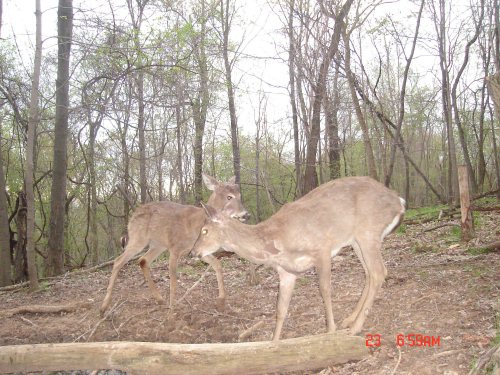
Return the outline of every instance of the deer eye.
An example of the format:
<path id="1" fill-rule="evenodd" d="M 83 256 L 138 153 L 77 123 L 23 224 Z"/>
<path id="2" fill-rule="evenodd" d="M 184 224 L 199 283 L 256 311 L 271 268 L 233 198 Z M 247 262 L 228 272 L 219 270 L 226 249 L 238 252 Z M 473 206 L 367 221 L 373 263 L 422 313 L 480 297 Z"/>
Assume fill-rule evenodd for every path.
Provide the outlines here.
<path id="1" fill-rule="evenodd" d="M 202 234 L 205 235 L 208 233 L 208 229 L 204 228 L 202 230 Z"/>
<path id="2" fill-rule="evenodd" d="M 227 200 L 229 200 L 233 199 L 233 197 L 229 195 L 227 196 Z"/>

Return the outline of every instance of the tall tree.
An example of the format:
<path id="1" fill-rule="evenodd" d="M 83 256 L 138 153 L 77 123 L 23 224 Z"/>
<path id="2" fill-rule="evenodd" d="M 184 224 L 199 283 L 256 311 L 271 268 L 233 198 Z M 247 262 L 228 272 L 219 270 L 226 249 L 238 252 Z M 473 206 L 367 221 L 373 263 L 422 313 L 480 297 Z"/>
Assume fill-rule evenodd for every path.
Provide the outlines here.
<path id="1" fill-rule="evenodd" d="M 37 125 L 39 121 L 39 93 L 42 52 L 42 15 L 41 11 L 40 0 L 36 0 L 36 41 L 34 67 L 32 81 L 30 105 L 28 124 L 26 154 L 25 188 L 26 192 L 26 204 L 27 208 L 26 219 L 26 233 L 27 239 L 26 248 L 30 289 L 33 291 L 39 289 L 38 278 L 38 274 L 36 266 L 35 241 L 35 208 L 34 185 L 34 155 L 36 132 Z"/>
<path id="2" fill-rule="evenodd" d="M 317 153 L 320 136 L 321 110 L 324 103 L 324 97 L 326 94 L 326 87 L 327 77 L 331 61 L 337 52 L 341 36 L 342 28 L 345 19 L 348 15 L 353 0 L 347 0 L 338 11 L 331 9 L 326 9 L 322 1 L 320 1 L 323 13 L 334 19 L 335 24 L 326 53 L 323 57 L 321 64 L 313 85 L 313 94 L 312 117 L 309 136 L 307 143 L 306 162 L 302 192 L 304 195 L 318 186 L 318 178 L 316 168 Z"/>
<path id="3" fill-rule="evenodd" d="M 208 70 L 207 56 L 206 52 L 207 34 L 207 23 L 208 17 L 205 0 L 201 0 L 200 23 L 201 30 L 198 35 L 196 44 L 194 48 L 195 56 L 197 64 L 199 76 L 199 88 L 198 93 L 193 102 L 193 119 L 195 127 L 194 154 L 194 192 L 196 204 L 200 204 L 202 199 L 203 185 L 202 181 L 203 163 L 203 141 L 209 101 Z"/>
<path id="4" fill-rule="evenodd" d="M 11 267 L 10 244 L 10 234 L 8 216 L 8 212 L 6 190 L 6 184 L 3 163 L 1 137 L 0 138 L 0 286 L 11 285 Z"/>
<path id="5" fill-rule="evenodd" d="M 137 7 L 137 11 L 134 9 L 133 0 L 127 0 L 129 12 L 132 21 L 133 31 L 133 40 L 136 56 L 136 65 L 137 71 L 135 74 L 135 80 L 137 93 L 138 115 L 138 120 L 137 124 L 139 143 L 139 175 L 140 195 L 141 203 L 146 203 L 147 199 L 146 157 L 145 130 L 145 110 L 144 87 L 144 63 L 145 55 L 142 50 L 140 37 L 141 29 L 145 8 L 149 2 L 149 0 L 135 0 Z"/>
<path id="6" fill-rule="evenodd" d="M 394 138 L 391 148 L 389 164 L 385 177 L 385 181 L 384 182 L 386 186 L 390 185 L 395 162 L 396 151 L 398 146 L 397 144 L 402 136 L 401 134 L 405 113 L 406 88 L 411 64 L 413 59 L 417 43 L 419 33 L 422 14 L 425 2 L 425 0 L 422 0 L 419 11 L 416 23 L 415 32 L 410 53 L 406 59 L 406 62 L 400 91 L 398 116 Z M 408 200 L 409 192 L 409 181 L 407 181 L 407 185 L 405 197 Z"/>
<path id="7" fill-rule="evenodd" d="M 0 126 L 0 286 L 11 285 L 11 268 L 10 245 L 10 235 L 8 217 L 6 190 L 6 183 L 4 174 L 2 150 L 1 123 Z M 2 19 L 3 0 L 0 0 L 0 37 L 1 35 Z"/>
<path id="8" fill-rule="evenodd" d="M 351 95 L 352 101 L 358 121 L 360 127 L 362 132 L 363 141 L 366 160 L 369 176 L 378 181 L 378 176 L 372 144 L 367 121 L 361 107 L 356 91 L 356 78 L 351 68 L 350 34 L 344 26 L 342 32 L 345 48 L 344 60 L 347 79 Z"/>
<path id="9" fill-rule="evenodd" d="M 466 43 L 463 62 L 458 71 L 452 86 L 451 93 L 451 101 L 455 122 L 458 132 L 463 155 L 466 165 L 469 178 L 472 184 L 472 189 L 475 194 L 478 189 L 476 174 L 472 164 L 467 144 L 464 127 L 462 123 L 460 111 L 459 110 L 457 89 L 461 79 L 462 75 L 467 67 L 470 55 L 470 49 L 471 47 L 479 37 L 482 26 L 484 15 L 484 0 L 481 0 L 479 18 L 477 22 L 474 34 L 470 40 Z"/>
<path id="10" fill-rule="evenodd" d="M 458 177 L 456 148 L 453 129 L 451 94 L 450 78 L 449 74 L 450 70 L 450 61 L 448 53 L 448 42 L 446 25 L 447 25 L 446 0 L 438 0 L 438 11 L 436 8 L 435 0 L 431 0 L 431 4 L 436 32 L 438 45 L 440 69 L 441 73 L 441 95 L 444 121 L 446 129 L 446 136 L 448 148 L 448 198 L 449 202 L 458 202 L 459 198 Z"/>
<path id="11" fill-rule="evenodd" d="M 69 105 L 70 54 L 71 50 L 73 21 L 73 7 L 72 0 L 59 0 L 58 7 L 58 62 L 56 84 L 56 109 L 55 120 L 52 182 L 51 195 L 51 213 L 49 227 L 47 270 L 47 275 L 57 275 L 64 272 L 64 229 L 66 194 L 67 162 L 67 149 Z"/>
<path id="12" fill-rule="evenodd" d="M 295 10 L 295 0 L 290 0 L 288 3 L 289 7 L 287 29 L 289 41 L 288 65 L 289 71 L 289 92 L 292 111 L 293 141 L 294 139 L 294 154 L 295 176 L 296 181 L 295 194 L 297 196 L 301 196 L 301 186 L 302 188 L 301 176 L 300 147 L 299 132 L 298 117 L 295 76 L 295 67 L 296 41 L 294 35 L 294 27 L 293 18 Z"/>
<path id="13" fill-rule="evenodd" d="M 338 116 L 340 101 L 339 72 L 340 64 L 336 62 L 335 65 L 335 71 L 332 84 L 331 94 L 325 96 L 325 115 L 326 129 L 327 145 L 326 145 L 328 157 L 329 180 L 340 178 L 340 146 L 339 129 Z"/>
<path id="14" fill-rule="evenodd" d="M 234 15 L 234 3 L 230 0 L 220 0 L 220 11 L 222 38 L 222 53 L 224 62 L 226 87 L 227 91 L 230 117 L 231 141 L 233 154 L 233 162 L 234 174 L 236 178 L 236 184 L 240 184 L 240 175 L 241 171 L 239 142 L 238 137 L 238 128 L 236 112 L 234 87 L 232 80 L 232 67 L 234 60 L 229 59 L 229 37 Z"/>

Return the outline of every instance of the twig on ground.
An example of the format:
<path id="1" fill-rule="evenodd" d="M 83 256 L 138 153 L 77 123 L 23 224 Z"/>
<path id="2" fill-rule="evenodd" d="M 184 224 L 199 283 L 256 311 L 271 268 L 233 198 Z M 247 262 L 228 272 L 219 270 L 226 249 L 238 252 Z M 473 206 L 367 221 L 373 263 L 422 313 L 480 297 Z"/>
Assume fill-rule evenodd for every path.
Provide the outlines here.
<path id="1" fill-rule="evenodd" d="M 488 365 L 492 359 L 493 356 L 496 351 L 500 351 L 500 344 L 491 348 L 480 357 L 477 361 L 474 367 L 468 374 L 469 375 L 474 375 L 482 373 L 483 372 L 479 372 Z"/>
<path id="2" fill-rule="evenodd" d="M 201 281 L 205 278 L 208 273 L 211 266 L 207 266 L 207 267 L 204 272 L 200 277 L 184 294 L 180 299 L 175 302 L 175 304 L 177 304 L 184 300 L 189 294 L 192 290 L 196 288 Z"/>
<path id="3" fill-rule="evenodd" d="M 88 302 L 77 302 L 64 305 L 32 305 L 22 306 L 6 310 L 0 311 L 0 317 L 10 317 L 17 314 L 32 313 L 49 313 L 71 312 L 76 310 L 79 308 L 89 307 L 91 304 Z"/>
<path id="4" fill-rule="evenodd" d="M 459 227 L 461 226 L 457 223 L 449 222 L 448 223 L 444 223 L 427 229 L 423 230 L 424 234 L 426 232 L 428 232 L 441 228 L 449 226 L 454 226 Z"/>
<path id="5" fill-rule="evenodd" d="M 35 327 L 37 327 L 39 326 L 28 319 L 21 316 L 20 315 L 20 319 L 25 322 Z"/>
<path id="6" fill-rule="evenodd" d="M 100 319 L 97 323 L 92 330 L 88 330 L 79 335 L 78 337 L 73 340 L 73 342 L 77 342 L 78 341 L 88 333 L 90 332 L 90 334 L 86 341 L 88 341 L 92 336 L 100 325 L 103 322 L 119 307 L 127 301 L 126 299 L 125 301 L 121 302 L 119 301 L 114 304 L 113 307 L 106 312 L 105 316 Z"/>
<path id="7" fill-rule="evenodd" d="M 264 320 L 260 320 L 259 322 L 255 323 L 255 324 L 244 331 L 238 336 L 238 339 L 241 341 L 245 339 L 246 339 L 252 335 L 252 333 L 263 326 L 264 326 Z"/>
<path id="8" fill-rule="evenodd" d="M 391 375 L 394 375 L 395 374 L 398 367 L 401 361 L 402 354 L 401 350 L 399 346 L 397 346 L 398 352 L 399 352 L 398 359 L 398 360 L 395 367 L 394 368 L 391 373 Z"/>

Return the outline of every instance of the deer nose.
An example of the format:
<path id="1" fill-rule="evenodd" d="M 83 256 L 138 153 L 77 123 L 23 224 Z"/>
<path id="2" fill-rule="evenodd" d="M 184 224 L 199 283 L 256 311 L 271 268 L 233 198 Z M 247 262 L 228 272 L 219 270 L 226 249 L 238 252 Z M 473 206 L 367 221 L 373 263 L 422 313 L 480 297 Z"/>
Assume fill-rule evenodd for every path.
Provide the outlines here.
<path id="1" fill-rule="evenodd" d="M 251 217 L 250 213 L 246 211 L 245 211 L 243 215 L 241 217 L 242 221 L 246 221 L 250 219 Z"/>
<path id="2" fill-rule="evenodd" d="M 190 256 L 195 259 L 198 260 L 200 259 L 200 256 L 199 256 L 194 248 L 192 248 L 190 252 Z"/>

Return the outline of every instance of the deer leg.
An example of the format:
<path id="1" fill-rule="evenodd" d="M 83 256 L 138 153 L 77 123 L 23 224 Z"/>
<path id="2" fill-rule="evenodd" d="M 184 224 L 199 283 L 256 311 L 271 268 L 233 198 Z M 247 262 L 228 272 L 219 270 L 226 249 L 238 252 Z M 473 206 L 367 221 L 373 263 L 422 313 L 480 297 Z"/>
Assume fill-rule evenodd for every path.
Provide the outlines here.
<path id="1" fill-rule="evenodd" d="M 143 273 L 144 278 L 147 283 L 151 293 L 157 302 L 161 304 L 165 303 L 165 299 L 162 297 L 160 292 L 157 287 L 152 278 L 151 273 L 150 265 L 159 255 L 165 251 L 165 248 L 157 244 L 151 243 L 148 251 L 139 260 L 139 264 Z"/>
<path id="2" fill-rule="evenodd" d="M 179 254 L 175 251 L 170 250 L 169 259 L 169 278 L 170 282 L 169 299 L 169 308 L 173 308 L 175 304 L 175 298 L 177 286 L 177 270 Z"/>
<path id="3" fill-rule="evenodd" d="M 215 256 L 211 255 L 206 256 L 201 259 L 210 265 L 214 270 L 216 274 L 219 294 L 217 300 L 217 307 L 220 311 L 224 309 L 226 295 L 225 290 L 222 271 L 222 267 L 221 263 Z"/>
<path id="4" fill-rule="evenodd" d="M 356 242 L 352 245 L 355 252 L 363 267 L 365 274 L 365 284 L 360 298 L 358 301 L 356 306 L 354 310 L 348 317 L 343 320 L 341 324 L 342 328 L 348 328 L 353 324 L 362 308 L 367 296 L 369 287 L 370 281 L 368 270 L 359 245 Z"/>
<path id="5" fill-rule="evenodd" d="M 147 241 L 130 241 L 125 248 L 124 252 L 120 256 L 116 258 L 114 262 L 112 271 L 107 289 L 106 295 L 102 303 L 100 310 L 102 315 L 107 309 L 111 301 L 112 291 L 117 277 L 119 272 L 128 261 L 135 255 L 142 251 L 147 244 Z"/>
<path id="6" fill-rule="evenodd" d="M 286 317 L 289 304 L 294 287 L 297 276 L 293 274 L 286 271 L 280 267 L 277 268 L 280 280 L 277 310 L 276 327 L 273 336 L 273 341 L 277 341 L 279 340 L 284 321 Z"/>
<path id="7" fill-rule="evenodd" d="M 336 329 L 333 316 L 331 296 L 331 259 L 328 257 L 323 257 L 320 261 L 316 266 L 317 272 L 318 272 L 320 293 L 324 302 L 327 326 L 327 331 L 330 333 L 335 331 Z"/>
<path id="8" fill-rule="evenodd" d="M 359 310 L 356 318 L 350 327 L 351 334 L 355 334 L 361 331 L 362 327 L 375 299 L 376 295 L 381 288 L 387 274 L 387 270 L 383 262 L 381 251 L 381 241 L 374 236 L 369 238 L 365 238 L 358 242 L 361 254 L 365 264 L 368 274 L 368 286 L 364 300 Z"/>

